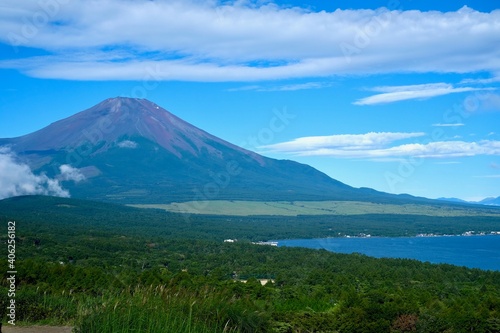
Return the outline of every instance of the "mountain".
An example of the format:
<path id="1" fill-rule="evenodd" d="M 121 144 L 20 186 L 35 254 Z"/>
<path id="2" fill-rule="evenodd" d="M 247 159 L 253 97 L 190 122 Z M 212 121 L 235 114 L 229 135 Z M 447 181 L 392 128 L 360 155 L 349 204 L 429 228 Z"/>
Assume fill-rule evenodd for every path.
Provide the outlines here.
<path id="1" fill-rule="evenodd" d="M 490 197 L 484 199 L 480 201 L 466 201 L 461 199 L 455 198 L 438 198 L 437 200 L 459 203 L 474 204 L 486 205 L 495 206 L 500 206 L 500 197 L 494 198 L 496 197 Z"/>
<path id="2" fill-rule="evenodd" d="M 495 198 L 493 197 L 486 198 L 478 202 L 478 203 L 486 205 L 489 205 L 500 206 L 500 196 Z"/>
<path id="3" fill-rule="evenodd" d="M 236 146 L 212 135 L 182 120 L 156 104 L 144 99 L 118 97 L 108 99 L 88 109 L 56 122 L 36 132 L 20 137 L 0 140 L 0 146 L 6 145 L 37 173 L 44 173 L 50 177 L 58 177 L 74 197 L 126 203 L 163 203 L 177 201 L 197 201 L 225 199 L 238 200 L 365 200 L 377 202 L 417 199 L 409 196 L 396 196 L 365 188 L 357 189 L 344 184 L 309 166 L 292 161 L 271 159 Z M 62 165 L 81 175 L 84 180 L 76 183 L 61 178 Z"/>
<path id="4" fill-rule="evenodd" d="M 457 198 L 453 198 L 453 197 L 451 198 L 441 197 L 436 199 L 437 200 L 450 202 L 461 203 L 470 203 L 470 202 Z"/>

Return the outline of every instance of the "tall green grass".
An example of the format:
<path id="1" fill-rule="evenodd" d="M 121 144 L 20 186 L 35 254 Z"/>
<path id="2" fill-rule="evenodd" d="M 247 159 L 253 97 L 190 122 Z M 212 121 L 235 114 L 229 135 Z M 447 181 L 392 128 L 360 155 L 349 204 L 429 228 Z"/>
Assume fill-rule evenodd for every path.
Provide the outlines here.
<path id="1" fill-rule="evenodd" d="M 164 286 L 145 286 L 127 289 L 117 293 L 111 293 L 82 304 L 79 310 L 79 318 L 76 324 L 76 332 L 87 333 L 111 333 L 120 332 L 124 333 L 143 332 L 212 333 L 229 332 L 265 332 L 268 321 L 261 311 L 251 310 L 255 307 L 241 299 L 229 298 L 208 287 L 195 292 L 180 288 L 168 288 Z"/>
<path id="2" fill-rule="evenodd" d="M 121 290 L 107 291 L 102 295 L 86 295 L 82 293 L 74 294 L 64 291 L 50 293 L 36 289 L 21 288 L 17 294 L 18 322 L 23 325 L 37 324 L 60 325 L 70 325 L 75 327 L 74 331 L 78 333 L 134 333 L 138 332 L 163 333 L 167 332 L 180 333 L 226 333 L 268 332 L 269 314 L 259 307 L 258 303 L 223 290 L 212 287 L 188 288 L 176 286 L 152 285 L 146 286 L 129 287 Z M 6 307 L 8 300 L 4 297 L 0 297 L 0 305 Z"/>

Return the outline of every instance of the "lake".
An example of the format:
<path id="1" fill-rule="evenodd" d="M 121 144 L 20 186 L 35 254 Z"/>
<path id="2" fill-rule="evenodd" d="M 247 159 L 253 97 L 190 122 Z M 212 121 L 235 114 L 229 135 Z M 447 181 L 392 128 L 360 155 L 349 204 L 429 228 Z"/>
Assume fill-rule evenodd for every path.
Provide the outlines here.
<path id="1" fill-rule="evenodd" d="M 436 263 L 446 263 L 466 267 L 500 271 L 500 235 L 486 235 L 484 236 L 444 236 L 422 237 L 402 237 L 394 238 L 384 237 L 354 238 L 295 239 L 291 240 L 278 240 L 278 246 L 301 247 L 317 249 L 324 249 L 332 252 L 345 253 L 360 253 L 379 258 L 405 258 Z"/>

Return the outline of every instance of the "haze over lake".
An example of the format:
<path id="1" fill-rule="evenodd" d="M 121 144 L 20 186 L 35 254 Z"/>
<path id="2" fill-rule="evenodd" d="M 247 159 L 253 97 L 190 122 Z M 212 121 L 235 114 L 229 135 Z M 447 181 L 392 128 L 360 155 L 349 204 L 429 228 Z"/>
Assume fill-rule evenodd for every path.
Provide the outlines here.
<path id="1" fill-rule="evenodd" d="M 500 235 L 487 235 L 485 236 L 445 236 L 423 237 L 405 237 L 391 238 L 381 237 L 359 238 L 334 238 L 279 240 L 277 246 L 302 247 L 320 249 L 341 253 L 360 253 L 379 258 L 405 258 L 436 263 L 446 263 L 466 267 L 500 271 Z"/>

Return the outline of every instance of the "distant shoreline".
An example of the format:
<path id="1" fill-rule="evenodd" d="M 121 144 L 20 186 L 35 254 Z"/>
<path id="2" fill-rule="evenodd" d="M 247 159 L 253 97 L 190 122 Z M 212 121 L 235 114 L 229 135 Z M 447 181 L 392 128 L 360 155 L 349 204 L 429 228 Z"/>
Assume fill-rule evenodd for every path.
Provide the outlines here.
<path id="1" fill-rule="evenodd" d="M 306 239 L 277 240 L 279 247 L 301 247 L 315 249 L 323 249 L 331 252 L 349 254 L 358 253 L 377 258 L 409 259 L 436 264 L 448 264 L 488 270 L 500 271 L 500 243 L 497 238 L 500 238 L 500 234 L 495 234 L 453 235 L 438 235 L 394 237 L 337 237 Z"/>

